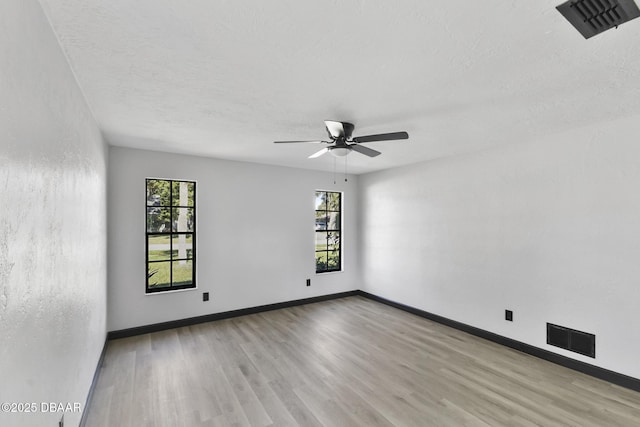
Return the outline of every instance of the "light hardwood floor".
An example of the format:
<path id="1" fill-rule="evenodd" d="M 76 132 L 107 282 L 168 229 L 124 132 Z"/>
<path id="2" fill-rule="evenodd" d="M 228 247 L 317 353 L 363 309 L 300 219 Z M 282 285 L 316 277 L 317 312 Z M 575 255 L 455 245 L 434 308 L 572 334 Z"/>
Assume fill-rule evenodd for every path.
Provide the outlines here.
<path id="1" fill-rule="evenodd" d="M 349 297 L 138 336 L 109 342 L 87 418 L 87 426 L 127 427 L 162 426 L 387 426 L 640 426 L 640 394 L 501 346 L 362 297 Z"/>

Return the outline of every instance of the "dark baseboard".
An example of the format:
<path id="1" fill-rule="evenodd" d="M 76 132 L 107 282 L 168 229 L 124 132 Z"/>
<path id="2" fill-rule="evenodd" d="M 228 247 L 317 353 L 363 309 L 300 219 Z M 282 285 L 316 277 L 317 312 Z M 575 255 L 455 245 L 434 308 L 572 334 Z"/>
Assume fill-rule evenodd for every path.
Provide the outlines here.
<path id="1" fill-rule="evenodd" d="M 107 347 L 108 338 L 106 338 L 97 364 L 89 391 L 87 395 L 80 422 L 78 427 L 83 427 L 86 425 L 88 410 L 92 400 L 94 392 L 101 369 L 103 365 Z"/>
<path id="2" fill-rule="evenodd" d="M 434 314 L 362 291 L 358 291 L 358 295 L 402 310 L 413 314 L 488 340 L 522 352 L 551 362 L 586 374 L 635 391 L 640 391 L 640 379 L 635 378 L 576 360 L 515 340 L 484 330 Z"/>
<path id="3" fill-rule="evenodd" d="M 358 295 L 360 291 L 356 290 L 302 299 L 283 302 L 247 308 L 183 319 L 114 331 L 107 333 L 107 340 L 110 340 L 129 337 L 181 327 L 241 316 L 296 306 Z"/>

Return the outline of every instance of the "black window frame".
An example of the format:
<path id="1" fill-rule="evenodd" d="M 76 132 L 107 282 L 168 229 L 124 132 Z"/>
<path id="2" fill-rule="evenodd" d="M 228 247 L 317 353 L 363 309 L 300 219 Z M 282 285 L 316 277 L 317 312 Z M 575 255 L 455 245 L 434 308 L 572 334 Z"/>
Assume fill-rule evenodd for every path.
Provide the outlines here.
<path id="1" fill-rule="evenodd" d="M 343 233 L 343 193 L 338 191 L 316 190 L 315 195 L 316 201 L 320 193 L 325 193 L 325 198 L 324 209 L 318 209 L 317 204 L 315 211 L 315 221 L 316 219 L 314 238 L 314 255 L 316 266 L 316 274 L 336 272 L 342 271 Z M 331 246 L 336 247 L 336 241 L 330 242 L 331 233 L 337 233 L 338 238 L 337 241 L 337 264 L 333 267 L 329 266 L 330 253 L 335 252 L 335 249 L 330 249 Z M 319 251 L 317 247 L 318 239 L 318 233 L 326 233 L 326 248 Z M 338 205 L 337 209 L 333 209 L 328 206 L 329 194 L 334 194 L 338 196 Z M 329 228 L 330 221 L 328 219 L 331 213 L 337 213 L 339 219 L 334 222 L 336 228 Z M 319 252 L 325 254 L 327 262 L 323 265 L 318 257 Z M 325 218 L 323 228 L 322 223 L 318 223 L 318 218 Z"/>
<path id="2" fill-rule="evenodd" d="M 150 294 L 189 289 L 196 289 L 196 243 L 197 221 L 197 182 L 192 180 L 157 178 L 145 178 L 145 264 L 146 270 L 145 293 Z M 150 260 L 150 253 L 149 242 L 150 238 L 155 236 L 167 236 L 169 241 L 169 252 L 168 259 L 160 260 Z M 162 204 L 161 202 L 150 204 L 149 181 L 164 181 L 168 183 L 169 192 L 169 200 L 168 204 Z M 168 263 L 170 276 L 169 286 L 157 287 L 153 287 L 150 283 L 155 273 L 150 274 L 150 266 L 157 263 Z M 173 277 L 174 271 L 174 261 L 190 261 L 192 268 L 191 283 L 174 285 Z M 154 210 L 160 210 L 166 208 L 169 212 L 169 227 L 168 231 L 150 231 L 150 212 Z M 192 204 L 190 205 L 188 200 L 186 205 L 174 205 L 174 183 L 181 183 L 184 182 L 193 185 L 193 191 Z M 191 238 L 191 257 L 187 253 L 186 258 L 174 258 L 173 253 L 174 238 L 183 235 Z M 174 230 L 173 224 L 176 220 L 174 211 L 185 208 L 192 210 L 192 220 L 188 227 L 191 231 L 178 230 Z"/>

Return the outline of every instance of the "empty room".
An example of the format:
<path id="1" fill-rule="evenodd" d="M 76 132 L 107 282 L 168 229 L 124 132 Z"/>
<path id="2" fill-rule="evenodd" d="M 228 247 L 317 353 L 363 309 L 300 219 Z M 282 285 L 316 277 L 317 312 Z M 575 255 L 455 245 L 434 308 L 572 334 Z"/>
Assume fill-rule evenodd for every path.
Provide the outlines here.
<path id="1" fill-rule="evenodd" d="M 1 0 L 0 11 L 0 427 L 133 426 L 640 426 L 640 18 L 634 0 L 343 1 Z"/>

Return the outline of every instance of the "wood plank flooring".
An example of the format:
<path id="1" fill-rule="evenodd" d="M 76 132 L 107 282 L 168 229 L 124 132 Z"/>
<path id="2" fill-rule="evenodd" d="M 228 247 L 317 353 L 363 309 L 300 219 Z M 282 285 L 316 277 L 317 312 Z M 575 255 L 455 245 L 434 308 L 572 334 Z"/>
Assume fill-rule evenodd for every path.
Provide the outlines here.
<path id="1" fill-rule="evenodd" d="M 88 427 L 203 426 L 579 426 L 640 426 L 640 394 L 501 346 L 362 297 L 339 299 L 110 341 L 87 417 Z"/>

